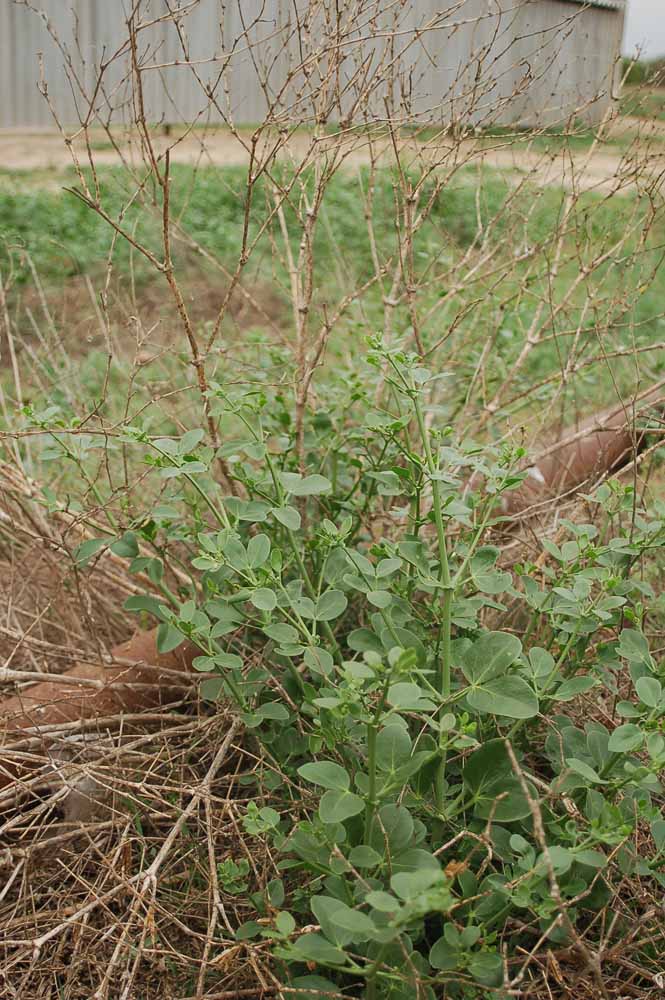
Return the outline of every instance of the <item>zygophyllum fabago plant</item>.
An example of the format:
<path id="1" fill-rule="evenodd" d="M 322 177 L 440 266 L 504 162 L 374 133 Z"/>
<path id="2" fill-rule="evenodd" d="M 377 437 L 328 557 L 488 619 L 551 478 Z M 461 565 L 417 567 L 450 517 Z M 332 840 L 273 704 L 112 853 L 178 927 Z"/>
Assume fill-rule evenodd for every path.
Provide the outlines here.
<path id="1" fill-rule="evenodd" d="M 376 998 L 500 995 L 522 981 L 529 967 L 528 948 L 566 946 L 599 978 L 599 932 L 593 921 L 612 897 L 617 871 L 660 882 L 665 839 L 658 774 L 665 762 L 663 679 L 641 629 L 649 586 L 634 572 L 643 554 L 663 545 L 662 519 L 639 509 L 632 488 L 609 482 L 588 500 L 598 515 L 596 524 L 565 521 L 557 541 L 542 538 L 546 558 L 511 565 L 501 553 L 501 495 L 520 486 L 519 453 L 461 440 L 429 418 L 428 395 L 434 376 L 414 357 L 375 338 L 370 343 L 367 369 L 336 386 L 307 429 L 305 472 L 296 466 L 291 415 L 278 390 L 211 385 L 210 409 L 234 435 L 218 450 L 203 445 L 200 431 L 158 439 L 139 426 L 127 426 L 122 434 L 165 481 L 164 501 L 128 533 L 96 542 L 127 554 L 147 542 L 156 555 L 135 557 L 133 567 L 162 582 L 162 559 L 176 559 L 191 572 L 191 591 L 130 598 L 126 607 L 158 618 L 162 651 L 188 638 L 200 648 L 201 696 L 233 701 L 264 760 L 244 822 L 246 833 L 271 839 L 283 876 L 250 897 L 256 914 L 236 930 L 238 940 L 269 939 L 293 989 Z M 225 862 L 218 877 L 230 893 L 248 891 L 247 864 Z M 237 495 L 226 494 L 215 471 L 220 458 L 233 478 Z M 634 850 L 639 829 L 643 852 Z"/>

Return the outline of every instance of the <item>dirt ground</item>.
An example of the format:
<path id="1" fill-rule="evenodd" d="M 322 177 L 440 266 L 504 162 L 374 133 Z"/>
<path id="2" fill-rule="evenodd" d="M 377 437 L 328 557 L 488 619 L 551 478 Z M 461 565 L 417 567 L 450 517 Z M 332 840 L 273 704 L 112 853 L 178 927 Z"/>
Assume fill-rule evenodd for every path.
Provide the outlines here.
<path id="1" fill-rule="evenodd" d="M 132 298 L 127 293 L 127 283 L 116 277 L 112 282 L 107 295 L 108 328 L 101 314 L 94 285 L 88 276 L 72 275 L 49 289 L 48 305 L 50 320 L 58 330 L 68 363 L 88 357 L 91 350 L 105 351 L 109 341 L 115 356 L 139 367 L 159 360 L 182 336 L 181 321 L 171 295 L 165 294 L 163 282 L 154 280 L 141 283 Z M 241 285 L 235 289 L 225 313 L 225 331 L 233 340 L 254 329 L 270 330 L 275 340 L 280 341 L 289 311 L 274 285 L 254 280 L 248 289 Z M 190 318 L 197 329 L 216 318 L 227 291 L 226 281 L 191 267 L 182 275 L 181 288 Z M 20 287 L 11 300 L 17 335 L 13 347 L 19 361 L 30 368 L 36 358 L 25 355 L 28 345 L 38 346 L 34 333 L 37 326 L 48 329 L 46 318 L 42 315 L 39 291 L 32 284 Z M 0 357 L 9 357 L 4 327 L 0 332 Z"/>
<path id="2" fill-rule="evenodd" d="M 401 145 L 406 160 L 412 157 L 443 165 L 462 162 L 502 170 L 528 172 L 538 185 L 560 185 L 585 190 L 613 191 L 632 187 L 636 182 L 636 164 L 639 158 L 642 176 L 651 176 L 660 188 L 665 158 L 665 122 L 620 116 L 608 126 L 603 138 L 588 149 L 569 148 L 565 140 L 540 149 L 527 135 L 471 138 L 460 142 L 451 136 L 439 134 L 424 141 L 404 139 Z M 126 135 L 116 148 L 102 132 L 91 135 L 89 151 L 79 137 L 68 150 L 59 132 L 51 131 L 30 131 L 0 130 L 0 172 L 30 172 L 30 183 L 59 187 L 58 174 L 71 167 L 75 158 L 84 167 L 92 154 L 96 165 L 138 165 L 142 160 L 137 136 Z M 222 128 L 205 131 L 193 131 L 179 141 L 172 135 L 155 135 L 154 147 L 157 154 L 162 156 L 169 147 L 172 162 L 193 165 L 227 167 L 247 167 L 249 160 L 249 133 L 234 135 Z M 366 135 L 326 136 L 316 141 L 309 132 L 293 132 L 280 153 L 280 158 L 301 163 L 306 156 L 313 159 L 321 153 L 341 152 L 347 169 L 355 169 L 370 162 L 370 149 Z M 388 138 L 374 141 L 374 153 L 380 164 L 387 165 L 395 156 Z"/>

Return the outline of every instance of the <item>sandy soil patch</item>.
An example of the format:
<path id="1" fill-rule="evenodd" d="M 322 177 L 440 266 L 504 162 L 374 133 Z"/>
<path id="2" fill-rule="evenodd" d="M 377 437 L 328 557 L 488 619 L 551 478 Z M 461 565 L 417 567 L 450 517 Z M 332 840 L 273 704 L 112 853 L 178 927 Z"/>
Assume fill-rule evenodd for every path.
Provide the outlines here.
<path id="1" fill-rule="evenodd" d="M 538 149 L 526 136 L 470 139 L 460 142 L 443 134 L 424 142 L 406 139 L 400 144 L 404 159 L 439 164 L 445 169 L 461 163 L 529 174 L 536 184 L 608 192 L 634 186 L 639 176 L 648 181 L 658 178 L 665 165 L 665 122 L 620 118 L 610 126 L 609 137 L 628 140 L 621 145 L 601 143 L 586 151 L 571 150 L 554 142 L 551 149 Z M 62 182 L 57 175 L 72 167 L 72 156 L 58 133 L 45 131 L 23 132 L 0 130 L 0 170 L 30 172 L 29 183 L 57 186 Z M 173 136 L 159 135 L 154 138 L 155 151 L 161 158 L 170 147 L 171 162 L 194 166 L 247 167 L 249 163 L 248 135 L 234 136 L 226 130 L 215 129 L 205 132 L 193 132 L 177 143 Z M 297 162 L 338 153 L 347 169 L 356 169 L 370 163 L 371 151 L 367 137 L 361 133 L 348 137 L 326 136 L 316 141 L 305 131 L 293 133 L 279 154 L 281 160 Z M 130 135 L 116 149 L 102 133 L 92 138 L 90 151 L 97 166 L 125 166 L 137 170 L 142 164 L 140 144 Z M 373 152 L 381 166 L 394 162 L 394 153 L 389 140 L 374 139 Z M 82 141 L 73 144 L 73 155 L 85 166 L 89 155 Z M 8 177 L 7 182 L 17 185 L 17 177 Z"/>

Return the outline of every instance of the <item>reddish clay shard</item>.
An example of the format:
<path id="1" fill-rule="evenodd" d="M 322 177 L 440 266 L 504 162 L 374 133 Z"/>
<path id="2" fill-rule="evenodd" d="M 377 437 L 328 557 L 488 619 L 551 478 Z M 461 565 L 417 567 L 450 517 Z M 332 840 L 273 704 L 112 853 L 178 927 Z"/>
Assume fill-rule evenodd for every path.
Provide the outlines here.
<path id="1" fill-rule="evenodd" d="M 182 691 L 186 678 L 178 679 L 178 674 L 186 674 L 191 670 L 193 658 L 201 652 L 192 643 L 184 642 L 170 653 L 160 654 L 157 650 L 157 628 L 148 632 L 138 632 L 130 640 L 112 649 L 113 659 L 126 662 L 108 666 L 101 663 L 79 663 L 59 676 L 58 680 L 39 682 L 0 702 L 0 733 L 7 744 L 7 737 L 20 734 L 39 736 L 41 730 L 61 724 L 153 709 L 176 699 Z M 31 767 L 23 761 L 19 767 L 8 747 L 4 755 L 0 749 L 0 788 Z M 43 749 L 53 737 L 47 731 L 44 735 Z M 99 686 L 82 683 L 87 680 L 97 681 Z M 32 767 L 38 766 L 38 749 Z"/>
<path id="2" fill-rule="evenodd" d="M 505 514 L 517 515 L 532 510 L 535 515 L 550 501 L 567 496 L 618 470 L 630 462 L 645 447 L 648 431 L 637 428 L 638 422 L 644 423 L 650 408 L 663 409 L 663 386 L 659 384 L 636 397 L 634 409 L 630 404 L 616 406 L 596 414 L 568 429 L 560 441 L 545 449 L 528 470 L 527 477 L 518 489 L 504 494 L 502 509 Z"/>

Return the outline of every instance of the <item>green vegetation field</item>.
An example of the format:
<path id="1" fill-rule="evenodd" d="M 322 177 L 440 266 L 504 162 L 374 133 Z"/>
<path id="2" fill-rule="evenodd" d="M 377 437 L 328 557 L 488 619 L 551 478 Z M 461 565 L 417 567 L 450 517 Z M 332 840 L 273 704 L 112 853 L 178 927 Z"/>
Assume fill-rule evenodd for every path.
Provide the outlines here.
<path id="1" fill-rule="evenodd" d="M 566 193 L 554 188 L 537 189 L 499 173 L 485 171 L 480 188 L 476 170 L 467 167 L 436 195 L 412 249 L 425 348 L 455 370 L 457 387 L 447 393 L 451 413 L 460 400 L 490 337 L 493 345 L 492 368 L 485 381 L 486 393 L 505 378 L 521 349 L 524 337 L 545 299 L 564 303 L 543 335 L 520 372 L 512 396 L 517 397 L 544 381 L 534 397 L 542 403 L 560 391 L 558 376 L 568 363 L 585 363 L 603 353 L 646 348 L 662 340 L 665 272 L 659 267 L 665 231 L 649 199 L 630 192 L 609 200 L 601 195 L 582 195 L 566 217 L 555 275 L 550 268 L 557 248 L 551 243 L 566 210 Z M 34 286 L 35 273 L 57 310 L 60 302 L 73 329 L 60 331 L 67 350 L 82 356 L 83 374 L 91 391 L 105 377 L 106 349 L 84 279 L 98 285 L 105 280 L 106 260 L 114 243 L 110 298 L 115 334 L 128 352 L 133 348 L 125 317 L 145 305 L 160 320 L 170 304 L 167 286 L 145 258 L 122 239 L 115 241 L 107 222 L 71 193 L 22 184 L 19 177 L 14 184 L 0 186 L 0 262 L 20 330 L 39 357 L 40 348 L 24 310 L 39 313 Z M 400 236 L 394 222 L 394 175 L 385 169 L 373 177 L 372 234 L 384 273 L 377 282 L 365 214 L 368 173 L 339 172 L 326 190 L 313 246 L 315 283 L 312 320 L 321 320 L 322 310 L 351 293 L 353 298 L 335 330 L 328 358 L 347 365 L 364 349 L 364 337 L 383 323 L 384 299 Z M 176 167 L 172 178 L 172 203 L 175 214 L 174 259 L 188 289 L 190 306 L 200 329 L 213 322 L 234 265 L 244 226 L 244 170 Z M 257 183 L 249 216 L 249 239 L 258 241 L 242 281 L 257 294 L 259 310 L 250 307 L 241 331 L 230 322 L 224 349 L 234 363 L 249 339 L 270 338 L 270 319 L 289 341 L 289 278 L 281 228 L 275 218 L 266 226 L 271 210 L 265 183 Z M 612 376 L 601 360 L 586 367 L 568 387 L 569 404 L 583 409 L 609 402 L 614 377 L 625 390 L 635 383 L 633 362 L 614 362 Z M 162 231 L 159 213 L 147 201 L 136 201 L 123 215 L 125 227 L 148 248 L 158 253 Z M 108 213 L 120 213 L 128 196 L 122 173 L 107 170 L 100 177 Z M 391 316 L 396 331 L 409 329 L 409 308 L 403 296 Z M 645 354 L 640 368 L 654 379 L 662 369 L 662 353 Z M 299 224 L 287 207 L 284 215 L 293 253 L 298 252 Z M 528 392 L 510 411 L 518 416 L 535 398 Z M 162 359 L 175 380 L 183 375 L 174 357 Z M 58 375 L 39 381 L 59 399 Z M 111 378 L 124 372 L 125 355 L 112 361 Z M 589 279 L 576 283 L 581 268 L 590 267 Z M 87 326 L 80 328 L 80 307 L 90 316 Z M 172 316 L 154 333 L 158 341 Z M 593 308 L 583 307 L 592 292 Z"/>

